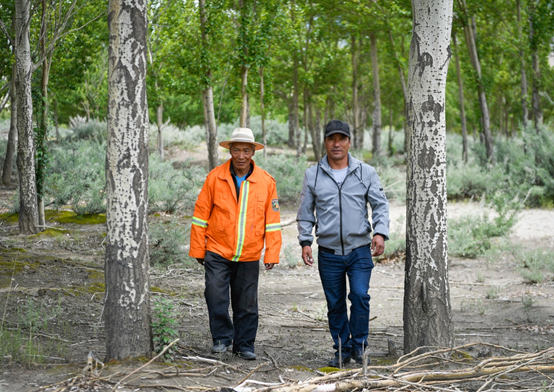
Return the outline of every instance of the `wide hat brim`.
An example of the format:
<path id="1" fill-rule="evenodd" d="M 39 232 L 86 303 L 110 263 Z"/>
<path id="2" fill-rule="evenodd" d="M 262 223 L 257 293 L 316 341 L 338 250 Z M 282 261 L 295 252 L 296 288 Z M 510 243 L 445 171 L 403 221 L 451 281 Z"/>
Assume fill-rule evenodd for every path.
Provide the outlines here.
<path id="1" fill-rule="evenodd" d="M 246 143 L 254 145 L 255 150 L 260 150 L 264 148 L 264 145 L 260 143 L 251 141 L 252 140 L 240 138 L 236 138 L 229 140 L 225 141 L 221 141 L 219 144 L 220 146 L 225 148 L 230 149 L 230 145 L 233 143 Z"/>

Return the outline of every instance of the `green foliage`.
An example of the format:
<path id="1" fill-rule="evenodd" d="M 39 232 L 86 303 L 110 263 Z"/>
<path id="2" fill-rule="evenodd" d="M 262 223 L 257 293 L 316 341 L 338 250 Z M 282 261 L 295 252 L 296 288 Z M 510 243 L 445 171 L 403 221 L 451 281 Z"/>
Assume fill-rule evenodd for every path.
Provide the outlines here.
<path id="1" fill-rule="evenodd" d="M 69 204 L 78 215 L 105 213 L 105 176 L 104 172 L 105 162 L 105 145 L 91 140 L 82 140 L 78 142 L 69 142 L 53 146 L 51 152 L 53 158 L 49 161 L 48 174 L 46 178 L 46 198 L 52 203 L 57 207 Z"/>
<path id="2" fill-rule="evenodd" d="M 264 159 L 259 151 L 254 158 L 256 163 L 274 177 L 276 181 L 279 200 L 283 202 L 297 200 L 300 194 L 304 177 L 304 173 L 308 165 L 305 157 L 296 158 L 295 156 L 273 155 L 269 155 Z"/>
<path id="3" fill-rule="evenodd" d="M 155 298 L 152 313 L 152 330 L 154 349 L 155 353 L 160 353 L 164 348 L 166 346 L 178 337 L 177 324 L 177 313 L 174 305 L 171 300 L 166 299 L 159 297 L 161 298 Z M 164 358 L 167 360 L 172 360 L 176 352 L 175 346 L 173 346 L 164 353 Z"/>
<path id="4" fill-rule="evenodd" d="M 188 211 L 192 212 L 196 198 L 205 179 L 206 173 L 202 167 L 197 166 L 186 166 L 179 170 L 174 168 L 173 164 L 168 161 L 160 161 L 158 154 L 151 154 L 149 164 L 149 183 L 148 187 L 149 207 L 149 212 L 165 212 L 172 213 L 176 211 Z"/>
<path id="5" fill-rule="evenodd" d="M 107 139 L 107 126 L 106 122 L 95 119 L 86 120 L 85 118 L 78 116 L 70 118 L 70 126 L 73 132 L 71 136 L 71 140 L 88 140 L 95 141 L 98 143 L 104 143 Z"/>
<path id="6" fill-rule="evenodd" d="M 520 263 L 520 273 L 525 280 L 531 283 L 541 283 L 547 281 L 554 281 L 554 258 L 551 250 L 541 249 L 530 249 L 528 250 L 521 250 L 516 253 L 516 258 Z"/>
<path id="7" fill-rule="evenodd" d="M 178 218 L 171 218 L 166 220 L 151 220 L 149 227 L 150 261 L 151 265 L 165 265 L 170 264 L 183 263 L 190 260 L 187 254 L 188 250 L 185 245 L 188 244 L 189 238 L 190 226 L 185 224 Z"/>

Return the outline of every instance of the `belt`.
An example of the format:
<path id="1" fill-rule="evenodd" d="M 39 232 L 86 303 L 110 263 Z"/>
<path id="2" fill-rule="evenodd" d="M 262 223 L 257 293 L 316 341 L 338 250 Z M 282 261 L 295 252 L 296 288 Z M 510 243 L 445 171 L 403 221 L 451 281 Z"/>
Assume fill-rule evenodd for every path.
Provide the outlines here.
<path id="1" fill-rule="evenodd" d="M 319 245 L 318 249 L 326 253 L 332 254 L 336 254 L 335 250 L 328 248 L 320 246 Z M 369 244 L 364 245 L 353 249 L 351 250 L 354 251 L 361 248 L 369 246 Z"/>

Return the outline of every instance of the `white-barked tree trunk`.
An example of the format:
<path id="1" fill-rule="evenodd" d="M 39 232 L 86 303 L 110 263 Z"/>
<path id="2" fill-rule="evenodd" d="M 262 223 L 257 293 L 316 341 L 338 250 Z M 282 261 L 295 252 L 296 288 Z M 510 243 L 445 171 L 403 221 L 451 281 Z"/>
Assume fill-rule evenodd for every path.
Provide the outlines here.
<path id="1" fill-rule="evenodd" d="M 107 230 L 105 264 L 106 295 L 104 317 L 106 333 L 106 359 L 121 359 L 140 356 L 150 356 L 152 351 L 149 303 L 149 267 L 147 217 L 148 147 L 148 129 L 149 123 L 146 93 L 146 58 L 147 0 L 130 2 L 122 0 L 110 0 L 108 19 L 110 33 L 108 81 L 109 96 L 106 171 L 107 195 Z"/>
<path id="2" fill-rule="evenodd" d="M 407 221 L 406 244 L 407 252 L 405 278 L 404 317 L 404 351 L 409 352 L 420 346 L 450 346 L 452 339 L 451 309 L 449 289 L 447 253 L 446 182 L 446 148 L 445 93 L 447 71 L 451 53 L 449 48 L 452 20 L 452 0 L 412 0 L 413 28 L 409 62 L 408 101 L 408 124 L 410 137 L 408 155 L 407 190 Z"/>

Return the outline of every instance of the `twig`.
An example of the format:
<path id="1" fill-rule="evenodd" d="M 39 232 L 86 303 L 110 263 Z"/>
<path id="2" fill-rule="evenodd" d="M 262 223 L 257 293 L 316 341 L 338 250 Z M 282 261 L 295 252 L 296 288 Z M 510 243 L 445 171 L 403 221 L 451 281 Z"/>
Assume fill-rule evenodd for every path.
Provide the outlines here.
<path id="1" fill-rule="evenodd" d="M 113 388 L 112 391 L 116 391 L 115 390 L 123 381 L 139 371 L 149 365 L 154 361 L 161 356 L 171 347 L 181 339 L 177 338 L 166 346 L 164 348 L 161 352 L 145 364 L 136 369 L 120 380 L 117 383 Z"/>
<path id="2" fill-rule="evenodd" d="M 267 363 L 261 363 L 253 369 L 245 376 L 238 382 L 237 387 L 240 386 L 253 374 L 261 367 L 265 365 Z"/>

